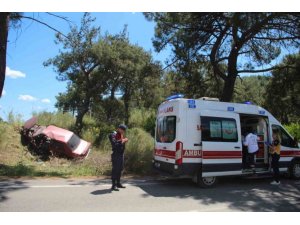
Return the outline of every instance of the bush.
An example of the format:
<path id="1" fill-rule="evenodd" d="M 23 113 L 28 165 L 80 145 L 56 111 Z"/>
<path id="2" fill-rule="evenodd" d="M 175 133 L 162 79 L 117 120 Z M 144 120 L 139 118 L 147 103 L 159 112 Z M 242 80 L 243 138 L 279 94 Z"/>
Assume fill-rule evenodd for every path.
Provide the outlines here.
<path id="1" fill-rule="evenodd" d="M 11 124 L 16 127 L 19 127 L 23 125 L 22 115 L 20 114 L 14 114 L 13 110 L 12 112 L 11 110 L 8 115 L 8 123 Z"/>
<path id="2" fill-rule="evenodd" d="M 49 125 L 53 125 L 66 129 L 71 129 L 75 123 L 75 119 L 70 113 L 54 112 L 56 113 L 46 112 L 41 112 L 39 113 L 33 113 L 33 117 L 34 116 L 38 118 L 38 122 L 36 122 L 40 125 L 48 126 Z"/>
<path id="3" fill-rule="evenodd" d="M 155 127 L 156 115 L 154 114 L 149 117 L 147 119 L 143 127 L 146 131 L 152 135 L 153 138 L 155 135 Z"/>
<path id="4" fill-rule="evenodd" d="M 128 130 L 127 136 L 129 140 L 127 144 L 126 143 L 125 160 L 125 172 L 140 174 L 145 174 L 151 172 L 152 156 L 154 145 L 154 140 L 149 133 L 146 132 L 142 129 L 138 128 L 134 128 Z"/>
<path id="5" fill-rule="evenodd" d="M 154 136 L 155 123 L 156 113 L 155 115 L 155 110 L 151 109 L 139 108 L 141 109 L 133 109 L 130 114 L 129 123 L 129 127 L 135 127 L 142 128 L 148 132 L 153 136 Z"/>
<path id="6" fill-rule="evenodd" d="M 295 138 L 297 138 L 298 141 L 300 141 L 300 124 L 298 123 L 292 123 L 288 125 L 285 125 L 285 127 L 290 134 Z"/>
<path id="7" fill-rule="evenodd" d="M 1 148 L 3 147 L 5 143 L 7 138 L 6 125 L 4 122 L 0 122 L 0 148 Z"/>

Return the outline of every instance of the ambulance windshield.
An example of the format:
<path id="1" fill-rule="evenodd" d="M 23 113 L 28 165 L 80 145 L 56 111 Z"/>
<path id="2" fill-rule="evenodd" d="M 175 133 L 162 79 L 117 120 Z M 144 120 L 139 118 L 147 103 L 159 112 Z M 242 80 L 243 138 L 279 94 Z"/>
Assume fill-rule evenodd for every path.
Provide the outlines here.
<path id="1" fill-rule="evenodd" d="M 166 143 L 170 143 L 174 141 L 176 136 L 176 116 L 167 116 L 165 117 L 161 117 L 157 119 L 156 137 L 156 141 L 159 142 Z"/>

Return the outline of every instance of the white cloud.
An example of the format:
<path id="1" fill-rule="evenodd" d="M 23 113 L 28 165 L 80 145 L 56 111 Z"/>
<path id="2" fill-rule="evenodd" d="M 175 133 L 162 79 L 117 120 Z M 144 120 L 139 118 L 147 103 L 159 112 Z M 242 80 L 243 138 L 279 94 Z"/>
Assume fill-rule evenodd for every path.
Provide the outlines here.
<path id="1" fill-rule="evenodd" d="M 38 99 L 30 95 L 19 95 L 18 99 L 20 100 L 27 101 L 35 101 Z"/>
<path id="2" fill-rule="evenodd" d="M 45 98 L 46 99 L 42 99 L 41 102 L 43 103 L 47 103 L 47 104 L 51 102 L 49 99 Z"/>
<path id="3" fill-rule="evenodd" d="M 26 76 L 26 74 L 20 71 L 10 69 L 9 67 L 6 67 L 6 76 L 11 78 L 14 79 L 21 78 L 25 78 Z"/>
<path id="4" fill-rule="evenodd" d="M 2 95 L 3 96 L 7 95 L 6 94 L 6 92 L 3 88 Z"/>

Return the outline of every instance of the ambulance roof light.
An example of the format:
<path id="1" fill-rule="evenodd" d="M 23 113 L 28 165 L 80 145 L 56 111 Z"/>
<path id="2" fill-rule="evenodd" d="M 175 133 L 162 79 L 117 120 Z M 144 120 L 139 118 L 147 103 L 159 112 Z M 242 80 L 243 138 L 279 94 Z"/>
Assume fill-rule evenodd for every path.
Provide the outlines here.
<path id="1" fill-rule="evenodd" d="M 171 96 L 170 96 L 166 98 L 166 100 L 170 100 L 179 98 L 183 98 L 185 96 L 182 94 L 176 94 Z"/>
<path id="2" fill-rule="evenodd" d="M 244 104 L 251 105 L 252 105 L 252 102 L 250 101 L 245 101 Z"/>

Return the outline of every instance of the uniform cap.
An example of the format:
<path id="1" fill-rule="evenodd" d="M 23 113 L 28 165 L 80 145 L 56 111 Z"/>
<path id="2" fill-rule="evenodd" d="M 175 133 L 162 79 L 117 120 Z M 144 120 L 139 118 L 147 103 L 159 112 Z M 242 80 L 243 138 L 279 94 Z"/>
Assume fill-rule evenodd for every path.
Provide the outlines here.
<path id="1" fill-rule="evenodd" d="M 127 128 L 127 126 L 123 124 L 121 124 L 117 127 L 123 130 L 126 130 Z"/>

